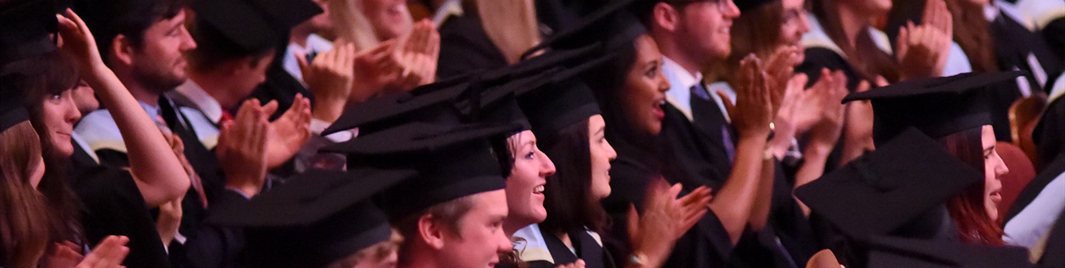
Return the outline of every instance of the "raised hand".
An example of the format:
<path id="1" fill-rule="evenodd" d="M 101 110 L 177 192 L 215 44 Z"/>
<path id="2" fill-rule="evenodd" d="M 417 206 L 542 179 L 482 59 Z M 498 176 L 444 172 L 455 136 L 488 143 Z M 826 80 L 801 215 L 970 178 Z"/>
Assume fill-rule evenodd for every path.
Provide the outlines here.
<path id="1" fill-rule="evenodd" d="M 754 54 L 750 54 L 741 61 L 739 82 L 736 92 L 738 97 L 734 106 L 723 93 L 717 92 L 724 101 L 725 107 L 741 139 L 745 137 L 756 137 L 764 140 L 768 135 L 770 122 L 774 116 L 772 95 L 768 79 L 761 62 Z"/>
<path id="2" fill-rule="evenodd" d="M 183 216 L 182 203 L 184 196 L 181 196 L 176 199 L 159 206 L 159 213 L 156 222 L 156 228 L 161 240 L 164 245 L 169 245 L 176 236 Z"/>
<path id="3" fill-rule="evenodd" d="M 72 10 L 67 8 L 62 15 L 56 15 L 59 27 L 59 35 L 62 41 L 62 50 L 73 55 L 81 69 L 85 71 L 100 67 L 106 68 L 97 48 L 94 37 L 85 22 L 76 14 Z"/>
<path id="4" fill-rule="evenodd" d="M 440 39 L 439 34 L 430 21 L 424 20 L 414 24 L 409 34 L 396 40 L 389 40 L 372 49 L 360 53 L 356 58 L 355 75 L 357 82 L 352 94 L 352 101 L 360 102 L 379 92 L 386 91 L 408 91 L 418 86 L 434 82 L 439 53 Z"/>
<path id="5" fill-rule="evenodd" d="M 406 91 L 425 84 L 431 83 L 435 80 L 440 44 L 440 37 L 438 32 L 430 21 L 427 19 L 414 24 L 412 31 L 403 41 L 402 46 L 392 54 L 393 59 L 401 68 L 398 79 L 391 87 L 397 90 Z"/>
<path id="6" fill-rule="evenodd" d="M 817 96 L 812 98 L 810 105 L 821 107 L 818 119 L 810 131 L 808 146 L 815 147 L 819 147 L 820 153 L 827 153 L 838 141 L 843 124 L 845 107 L 841 102 L 848 92 L 846 88 L 847 80 L 846 76 L 841 71 L 837 71 L 828 76 L 821 76 L 826 78 L 821 81 L 807 92 L 812 95 Z"/>
<path id="7" fill-rule="evenodd" d="M 159 132 L 158 128 L 115 74 L 104 64 L 92 34 L 82 19 L 68 8 L 63 14 L 56 17 L 59 25 L 60 49 L 74 58 L 82 79 L 94 89 L 102 104 L 109 109 L 122 136 L 129 155 L 130 172 L 134 179 L 141 194 L 148 205 L 154 206 L 183 194 L 188 190 L 190 179 L 182 170 L 181 163 L 174 155 L 163 153 L 171 149 Z"/>
<path id="8" fill-rule="evenodd" d="M 281 117 L 270 123 L 270 130 L 267 139 L 267 146 L 266 150 L 267 158 L 267 169 L 273 169 L 279 167 L 294 156 L 306 143 L 310 137 L 311 106 L 309 100 L 298 93 L 292 105 Z M 271 114 L 274 112 L 267 110 L 267 114 Z"/>
<path id="9" fill-rule="evenodd" d="M 794 77 L 794 68 L 799 62 L 799 55 L 802 51 L 796 46 L 783 46 L 775 51 L 769 57 L 766 62 L 765 71 L 769 80 L 768 83 L 771 88 L 771 96 L 774 113 L 781 108 L 789 83 Z"/>
<path id="10" fill-rule="evenodd" d="M 244 102 L 239 109 L 236 118 L 231 122 L 223 126 L 216 151 L 219 161 L 226 176 L 226 187 L 240 192 L 249 197 L 258 194 L 264 184 L 267 167 L 265 150 L 269 128 L 268 117 L 258 100 L 252 99 Z"/>
<path id="11" fill-rule="evenodd" d="M 808 117 L 816 117 L 807 115 L 807 113 L 811 113 L 815 114 L 819 112 L 818 108 L 807 104 L 808 102 L 800 98 L 804 95 L 805 88 L 808 78 L 805 74 L 800 73 L 792 77 L 789 81 L 783 95 L 783 100 L 774 120 L 775 128 L 773 137 L 769 144 L 774 155 L 780 160 L 791 146 L 793 140 L 796 135 L 805 131 L 804 125 L 811 124 L 804 121 Z"/>
<path id="12" fill-rule="evenodd" d="M 52 247 L 41 259 L 39 266 L 49 268 L 66 268 L 73 267 L 79 263 L 83 258 L 81 254 L 81 247 L 78 245 L 69 241 L 65 241 L 61 243 L 54 243 Z"/>
<path id="13" fill-rule="evenodd" d="M 845 108 L 843 136 L 843 150 L 840 164 L 844 164 L 860 156 L 865 152 L 874 148 L 873 139 L 873 109 L 871 103 L 866 99 L 861 101 L 854 101 L 847 103 Z M 870 84 L 866 81 L 861 81 L 857 88 L 857 92 L 864 92 L 870 90 Z M 882 77 L 878 77 L 878 86 L 886 86 L 887 82 Z"/>
<path id="14" fill-rule="evenodd" d="M 634 251 L 642 254 L 648 267 L 656 267 L 665 261 L 677 240 L 704 216 L 708 210 L 707 206 L 711 198 L 709 189 L 705 187 L 700 187 L 683 197 L 677 197 L 681 190 L 680 184 L 670 186 L 662 178 L 656 178 L 650 182 L 645 200 L 643 214 L 638 214 L 634 206 L 630 206 L 630 211 L 628 217 L 628 235 Z"/>
<path id="15" fill-rule="evenodd" d="M 946 5 L 945 1 L 932 0 L 934 1 L 925 1 L 925 4 L 922 17 L 923 25 L 928 25 L 941 31 L 951 37 L 953 33 L 953 24 L 952 15 Z"/>
<path id="16" fill-rule="evenodd" d="M 305 82 L 316 99 L 316 104 L 313 111 L 314 117 L 327 122 L 335 121 L 341 114 L 350 94 L 355 82 L 355 74 L 351 71 L 355 63 L 355 45 L 338 42 L 334 49 L 317 56 L 312 62 L 308 63 L 304 55 L 296 55 L 297 62 L 301 70 Z"/>
<path id="17" fill-rule="evenodd" d="M 381 43 L 376 47 L 364 51 L 360 51 L 355 57 L 354 64 L 354 77 L 357 82 L 350 90 L 350 101 L 356 103 L 363 101 L 382 91 L 395 80 L 402 71 L 401 66 L 393 60 L 392 55 L 398 45 L 396 40 L 390 40 Z"/>
<path id="18" fill-rule="evenodd" d="M 129 238 L 122 236 L 108 236 L 101 241 L 84 259 L 74 267 L 77 268 L 114 268 L 123 267 L 122 263 L 130 251 L 125 245 L 129 242 Z"/>
<path id="19" fill-rule="evenodd" d="M 905 79 L 941 76 L 945 66 L 953 35 L 952 15 L 947 8 L 944 1 L 926 1 L 923 16 L 924 23 L 920 25 L 915 25 L 911 22 L 900 29 L 896 44 L 897 50 L 896 56 Z"/>

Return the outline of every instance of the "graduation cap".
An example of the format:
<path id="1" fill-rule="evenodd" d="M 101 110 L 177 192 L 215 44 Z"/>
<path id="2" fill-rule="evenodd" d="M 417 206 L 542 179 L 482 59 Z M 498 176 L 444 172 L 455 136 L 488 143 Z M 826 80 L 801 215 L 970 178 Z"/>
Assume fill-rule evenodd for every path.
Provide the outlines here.
<path id="1" fill-rule="evenodd" d="M 955 76 L 912 80 L 866 91 L 853 93 L 845 97 L 843 102 L 858 100 L 871 100 L 874 111 L 874 141 L 878 144 L 890 139 L 908 127 L 915 127 L 934 139 L 964 130 L 991 124 L 990 100 L 985 89 L 998 83 L 1008 81 L 1024 73 L 1020 71 L 1009 72 L 983 73 L 964 73 Z"/>
<path id="2" fill-rule="evenodd" d="M 4 96 L 0 100 L 0 133 L 15 125 L 24 121 L 29 120 L 29 115 L 27 110 L 25 109 L 23 101 L 24 97 L 24 93 L 19 90 L 0 87 L 0 96 Z"/>
<path id="3" fill-rule="evenodd" d="M 518 107 L 515 97 L 516 89 L 527 88 L 536 88 L 545 83 L 551 81 L 553 76 L 563 70 L 558 66 L 569 60 L 581 60 L 591 51 L 583 48 L 579 51 L 565 51 L 558 54 L 552 54 L 536 61 L 530 60 L 530 64 L 519 64 L 505 68 L 501 71 L 489 73 L 482 76 L 469 76 L 456 80 L 449 80 L 423 86 L 408 93 L 400 93 L 378 97 L 364 103 L 346 108 L 338 120 L 321 133 L 326 135 L 340 131 L 360 127 L 360 133 L 368 133 L 410 122 L 464 123 L 485 122 L 507 123 L 518 122 L 528 127 L 525 116 Z"/>
<path id="4" fill-rule="evenodd" d="M 949 230 L 951 225 L 942 205 L 948 198 L 970 186 L 983 180 L 981 173 L 949 154 L 944 147 L 916 129 L 911 128 L 904 131 L 895 138 L 878 147 L 876 151 L 863 156 L 813 182 L 796 189 L 795 195 L 817 214 L 823 217 L 847 237 L 860 242 L 874 235 L 892 235 L 924 238 L 950 236 L 953 230 Z"/>
<path id="5" fill-rule="evenodd" d="M 763 5 L 769 3 L 773 2 L 775 0 L 733 0 L 741 12 L 746 12 Z"/>
<path id="6" fill-rule="evenodd" d="M 550 140 L 554 137 L 564 128 L 579 122 L 585 121 L 591 116 L 601 113 L 596 97 L 589 86 L 580 79 L 581 75 L 590 70 L 610 61 L 613 57 L 609 55 L 585 63 L 570 69 L 561 69 L 548 80 L 536 85 L 525 85 L 525 87 L 514 89 L 519 97 L 519 102 L 529 121 L 532 129 L 536 136 L 542 139 Z"/>
<path id="7" fill-rule="evenodd" d="M 59 7 L 55 2 L 44 0 L 34 0 L 30 1 L 12 1 L 0 7 L 0 65 L 29 57 L 54 51 L 57 49 L 55 42 L 50 35 L 56 33 L 58 29 L 58 23 L 56 17 Z"/>
<path id="8" fill-rule="evenodd" d="M 197 19 L 196 32 L 200 35 L 217 35 L 228 42 L 224 44 L 211 44 L 215 46 L 223 46 L 237 54 L 261 51 L 277 45 L 288 36 L 289 31 L 298 24 L 322 12 L 318 5 L 308 0 L 207 0 L 194 2 L 191 7 L 197 12 Z"/>
<path id="9" fill-rule="evenodd" d="M 585 19 L 579 21 L 572 27 L 547 37 L 540 43 L 523 53 L 521 59 L 531 58 L 538 52 L 548 49 L 563 49 L 587 46 L 591 44 L 601 44 L 605 46 L 603 51 L 610 52 L 622 42 L 631 42 L 636 36 L 647 31 L 634 15 L 628 11 L 635 0 L 618 0 L 613 1 L 588 15 Z"/>
<path id="10" fill-rule="evenodd" d="M 12 75 L 25 75 L 25 70 L 8 66 L 9 63 L 16 62 L 34 56 L 56 51 L 55 41 L 49 35 L 56 33 L 58 25 L 56 15 L 60 6 L 51 1 L 40 0 L 11 2 L 0 6 L 0 97 L 0 132 L 28 119 L 28 113 L 23 104 L 26 89 L 16 88 L 7 83 Z"/>
<path id="11" fill-rule="evenodd" d="M 260 194 L 247 203 L 225 204 L 214 210 L 208 221 L 223 226 L 244 227 L 246 239 L 245 260 L 256 266 L 285 267 L 322 267 L 380 242 L 390 240 L 391 228 L 386 216 L 372 201 L 373 197 L 399 183 L 415 176 L 417 172 L 410 170 L 388 170 L 364 168 L 346 171 L 310 170 L 267 192 Z"/>
<path id="12" fill-rule="evenodd" d="M 528 123 L 517 105 L 512 92 L 494 89 L 497 87 L 486 88 L 468 82 L 444 87 L 438 90 L 418 95 L 403 93 L 381 96 L 353 107 L 348 107 L 338 120 L 321 133 L 325 135 L 352 128 L 359 127 L 360 134 L 372 134 L 379 131 L 414 122 L 448 124 L 475 123 L 479 122 L 516 123 L 523 125 L 522 129 L 528 129 Z"/>
<path id="13" fill-rule="evenodd" d="M 343 153 L 348 156 L 349 166 L 360 166 L 389 169 L 398 168 L 412 168 L 419 172 L 418 177 L 396 186 L 395 191 L 383 196 L 383 203 L 391 215 L 398 217 L 407 216 L 433 205 L 461 197 L 504 188 L 504 172 L 501 162 L 492 147 L 491 140 L 502 140 L 511 133 L 522 128 L 521 124 L 438 124 L 414 122 L 326 147 L 324 151 Z"/>
<path id="14" fill-rule="evenodd" d="M 605 62 L 599 43 L 577 48 L 553 50 L 536 57 L 507 67 L 478 74 L 469 74 L 418 87 L 409 92 L 380 96 L 361 104 L 347 107 L 340 117 L 322 133 L 325 135 L 358 127 L 361 133 L 368 133 L 411 121 L 464 123 L 479 122 L 518 122 L 526 124 L 524 116 L 517 107 L 512 95 L 538 88 L 547 83 L 557 81 L 558 74 L 565 71 L 568 65 L 581 72 L 591 67 Z"/>
<path id="15" fill-rule="evenodd" d="M 868 255 L 868 268 L 922 267 L 931 268 L 993 268 L 1004 267 L 1021 268 L 1034 266 L 1028 261 L 1028 252 L 1025 248 L 1002 246 L 970 245 L 958 241 L 944 240 L 930 240 L 889 237 L 876 237 L 872 241 Z"/>

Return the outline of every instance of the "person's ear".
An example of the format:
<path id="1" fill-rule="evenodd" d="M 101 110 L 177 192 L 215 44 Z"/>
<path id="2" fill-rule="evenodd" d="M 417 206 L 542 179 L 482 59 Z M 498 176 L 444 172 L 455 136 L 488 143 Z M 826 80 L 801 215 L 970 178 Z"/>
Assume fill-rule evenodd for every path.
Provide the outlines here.
<path id="1" fill-rule="evenodd" d="M 670 32 L 675 31 L 679 22 L 679 11 L 671 5 L 663 2 L 661 2 L 654 5 L 651 18 L 654 26 Z"/>
<path id="2" fill-rule="evenodd" d="M 122 34 L 120 34 L 115 36 L 111 43 L 110 49 L 109 58 L 116 61 L 121 64 L 127 66 L 131 66 L 135 52 L 136 46 L 129 38 Z"/>
<path id="3" fill-rule="evenodd" d="M 444 239 L 447 226 L 446 226 L 431 215 L 422 215 L 417 221 L 417 234 L 422 241 L 431 248 L 439 250 L 445 245 Z"/>

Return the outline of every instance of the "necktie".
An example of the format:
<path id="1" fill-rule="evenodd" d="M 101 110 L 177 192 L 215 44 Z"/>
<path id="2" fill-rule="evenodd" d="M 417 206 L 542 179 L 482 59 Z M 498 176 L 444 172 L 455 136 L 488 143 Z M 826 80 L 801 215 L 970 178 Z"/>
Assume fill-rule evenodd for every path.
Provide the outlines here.
<path id="1" fill-rule="evenodd" d="M 700 82 L 690 88 L 691 96 L 690 101 L 692 112 L 692 120 L 694 125 L 715 138 L 720 139 L 723 148 L 730 164 L 732 163 L 735 155 L 735 148 L 731 127 L 725 120 L 723 113 L 720 109 L 710 98 L 709 93 Z"/>
<path id="2" fill-rule="evenodd" d="M 227 111 L 223 110 L 220 119 L 218 123 L 219 129 L 221 129 L 221 127 L 225 126 L 234 120 L 231 114 Z"/>
<path id="3" fill-rule="evenodd" d="M 173 106 L 169 105 L 169 101 L 161 97 L 159 113 L 155 117 L 155 123 L 163 133 L 177 135 L 182 133 L 175 133 L 171 127 L 171 126 L 182 127 L 177 121 L 176 111 L 171 110 Z M 189 176 L 191 185 L 196 192 L 204 208 L 208 207 L 208 202 L 204 188 L 200 177 L 186 157 L 179 156 L 179 160 L 186 172 Z M 164 120 L 169 117 L 173 120 Z M 175 138 L 181 138 L 180 135 Z"/>

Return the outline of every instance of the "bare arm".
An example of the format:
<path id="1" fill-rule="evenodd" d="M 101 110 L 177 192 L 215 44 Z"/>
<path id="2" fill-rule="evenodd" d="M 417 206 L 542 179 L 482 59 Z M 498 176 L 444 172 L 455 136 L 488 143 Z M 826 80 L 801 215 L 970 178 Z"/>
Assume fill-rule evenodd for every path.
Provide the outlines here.
<path id="1" fill-rule="evenodd" d="M 728 233 L 733 244 L 737 243 L 741 234 L 749 222 L 755 203 L 762 173 L 763 155 L 767 147 L 767 140 L 769 129 L 769 123 L 774 114 L 771 93 L 768 88 L 768 81 L 760 60 L 750 55 L 741 62 L 740 78 L 737 93 L 737 101 L 735 107 L 727 101 L 725 106 L 733 120 L 733 124 L 736 128 L 740 137 L 737 145 L 735 158 L 730 176 L 711 202 L 709 207 L 718 217 Z M 719 94 L 724 99 L 728 98 L 719 92 Z"/>
<path id="2" fill-rule="evenodd" d="M 775 182 L 775 167 L 774 160 L 769 156 L 763 155 L 763 160 L 760 173 L 760 180 L 754 205 L 748 222 L 754 230 L 761 230 L 767 224 L 770 212 L 771 211 L 773 186 Z"/>
<path id="3" fill-rule="evenodd" d="M 79 65 L 85 79 L 97 92 L 101 101 L 110 111 L 124 139 L 128 152 L 130 163 L 130 170 L 141 194 L 149 207 L 154 207 L 185 194 L 190 184 L 189 178 L 170 146 L 156 126 L 113 72 L 104 65 L 92 36 L 84 22 L 69 9 L 64 16 L 60 16 L 61 32 L 64 39 L 64 50 L 70 51 L 79 58 Z"/>

